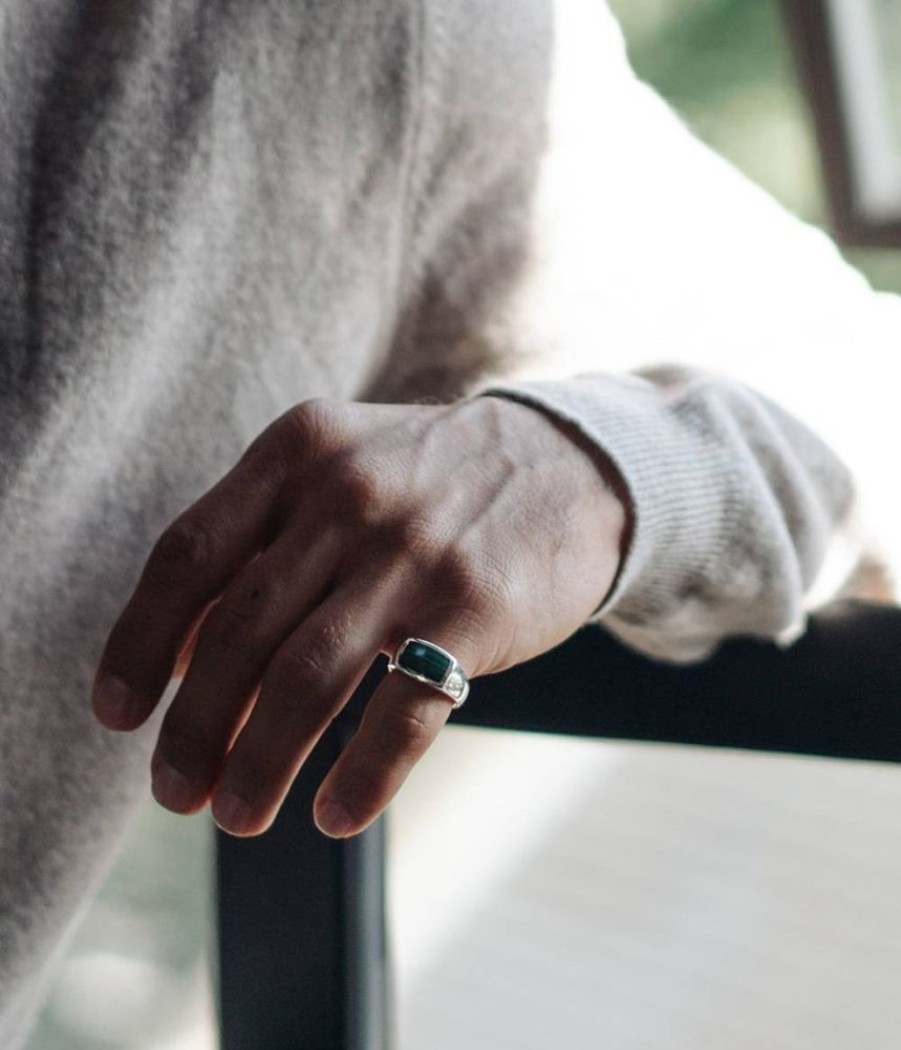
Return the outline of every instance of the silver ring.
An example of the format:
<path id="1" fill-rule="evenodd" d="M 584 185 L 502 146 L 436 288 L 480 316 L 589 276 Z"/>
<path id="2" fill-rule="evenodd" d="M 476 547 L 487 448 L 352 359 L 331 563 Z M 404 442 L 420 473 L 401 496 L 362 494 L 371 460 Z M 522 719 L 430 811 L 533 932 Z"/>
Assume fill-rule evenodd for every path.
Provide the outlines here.
<path id="1" fill-rule="evenodd" d="M 418 638 L 408 638 L 400 646 L 388 665 L 389 671 L 399 670 L 409 677 L 428 685 L 444 693 L 453 703 L 453 708 L 458 709 L 465 701 L 469 692 L 469 680 L 459 663 L 450 653 L 433 643 Z"/>

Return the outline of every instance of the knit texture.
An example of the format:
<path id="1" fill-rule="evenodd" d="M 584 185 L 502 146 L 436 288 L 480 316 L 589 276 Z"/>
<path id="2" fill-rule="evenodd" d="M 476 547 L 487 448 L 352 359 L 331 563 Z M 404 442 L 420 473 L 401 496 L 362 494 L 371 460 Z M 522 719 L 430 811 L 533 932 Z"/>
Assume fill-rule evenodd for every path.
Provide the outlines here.
<path id="1" fill-rule="evenodd" d="M 612 459 L 633 499 L 636 531 L 623 571 L 600 619 L 644 651 L 679 659 L 700 655 L 732 631 L 783 637 L 798 626 L 805 592 L 850 500 L 847 473 L 825 447 L 788 415 L 744 388 L 682 367 L 617 377 L 597 374 L 606 360 L 617 370 L 623 342 L 602 334 L 617 280 L 599 264 L 608 248 L 595 201 L 626 201 L 614 161 L 632 156 L 609 116 L 636 91 L 615 27 L 597 0 L 369 0 L 238 1 L 6 0 L 0 20 L 0 679 L 0 1046 L 13 1050 L 23 1042 L 51 962 L 107 868 L 128 816 L 144 793 L 155 722 L 127 738 L 102 731 L 89 713 L 89 689 L 104 640 L 162 529 L 224 473 L 265 425 L 295 402 L 314 395 L 379 400 L 448 399 L 494 389 L 570 419 Z M 571 187 L 548 159 L 582 136 L 599 148 Z M 569 252 L 568 229 L 589 226 L 597 255 L 591 267 Z M 568 355 L 577 344 L 592 349 L 592 377 L 569 380 Z M 570 311 L 574 286 L 587 279 L 594 290 L 579 301 L 605 305 L 606 313 Z M 573 41 L 587 49 L 584 61 L 559 49 Z M 557 270 L 544 264 L 549 243 L 556 242 Z M 712 180 L 732 178 L 714 164 Z"/>
<path id="2" fill-rule="evenodd" d="M 595 617 L 631 646 L 656 657 L 680 662 L 697 660 L 709 654 L 723 638 L 737 633 L 790 643 L 804 629 L 805 599 L 824 563 L 828 547 L 839 527 L 848 521 L 854 499 L 850 475 L 838 467 L 833 453 L 808 429 L 771 402 L 728 379 L 672 365 L 632 376 L 584 376 L 576 382 L 499 386 L 489 391 L 535 405 L 571 422 L 606 453 L 626 485 L 635 511 L 633 536 L 617 581 Z"/>

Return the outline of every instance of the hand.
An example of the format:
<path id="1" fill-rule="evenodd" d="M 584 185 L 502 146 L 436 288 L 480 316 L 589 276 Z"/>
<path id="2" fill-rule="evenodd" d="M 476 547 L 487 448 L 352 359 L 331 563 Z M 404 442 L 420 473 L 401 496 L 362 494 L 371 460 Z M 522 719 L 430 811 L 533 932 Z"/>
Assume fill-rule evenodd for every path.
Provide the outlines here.
<path id="1" fill-rule="evenodd" d="M 179 813 L 195 812 L 210 801 L 219 826 L 238 835 L 256 834 L 270 826 L 299 768 L 380 651 L 391 655 L 406 637 L 422 637 L 452 652 L 471 676 L 502 670 L 555 646 L 585 622 L 607 593 L 617 573 L 627 514 L 606 480 L 617 481 L 606 461 L 568 426 L 514 401 L 485 397 L 446 406 L 387 406 L 319 401 L 300 403 L 266 428 L 229 473 L 163 532 L 106 644 L 95 683 L 94 710 L 108 728 L 131 731 L 147 719 L 174 673 L 186 672 L 161 727 L 152 765 L 154 793 L 159 803 Z M 358 731 L 317 792 L 314 815 L 322 830 L 337 837 L 357 833 L 378 817 L 444 724 L 453 706 L 448 697 L 399 673 L 388 675 L 370 700 Z"/>

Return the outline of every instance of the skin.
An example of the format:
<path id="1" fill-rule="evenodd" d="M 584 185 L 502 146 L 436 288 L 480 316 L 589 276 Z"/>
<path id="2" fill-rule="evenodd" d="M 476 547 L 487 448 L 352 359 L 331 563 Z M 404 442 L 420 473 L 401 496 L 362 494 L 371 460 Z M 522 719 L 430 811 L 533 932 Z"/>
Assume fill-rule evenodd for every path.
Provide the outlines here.
<path id="1" fill-rule="evenodd" d="M 471 676 L 499 671 L 551 649 L 583 624 L 601 603 L 615 579 L 631 526 L 624 491 L 610 463 L 569 425 L 515 401 L 485 397 L 446 406 L 407 406 L 311 401 L 296 405 L 262 432 L 230 472 L 175 520 L 156 542 L 130 600 L 111 631 L 98 668 L 93 700 L 96 715 L 110 730 L 133 731 L 149 717 L 173 675 L 184 677 L 162 724 L 151 765 L 155 799 L 175 813 L 193 813 L 210 803 L 218 825 L 236 835 L 256 835 L 269 827 L 302 764 L 378 653 L 392 654 L 406 637 L 423 637 L 452 652 Z M 399 673 L 388 674 L 371 699 L 356 734 L 319 788 L 314 805 L 315 822 L 327 834 L 340 838 L 360 832 L 380 815 L 444 725 L 453 707 L 444 695 Z"/>

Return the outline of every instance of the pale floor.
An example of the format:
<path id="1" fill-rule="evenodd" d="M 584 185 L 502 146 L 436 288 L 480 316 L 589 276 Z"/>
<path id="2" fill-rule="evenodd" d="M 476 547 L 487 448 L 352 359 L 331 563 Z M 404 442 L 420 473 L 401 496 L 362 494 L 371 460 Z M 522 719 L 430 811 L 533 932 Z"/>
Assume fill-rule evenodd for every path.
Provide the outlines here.
<path id="1" fill-rule="evenodd" d="M 395 806 L 391 824 L 391 921 L 398 985 L 398 1050 L 822 1050 L 898 1050 L 901 1045 L 901 767 L 599 742 L 449 729 L 413 775 Z M 154 945 L 177 916 L 125 909 L 108 897 L 96 906 L 58 980 L 50 1005 L 51 1026 L 37 1032 L 29 1050 L 212 1050 L 215 1045 L 208 979 L 200 965 L 180 977 L 154 966 Z M 173 871 L 165 855 L 165 835 L 178 835 L 177 852 L 183 859 L 188 835 L 202 873 L 205 825 L 160 814 L 148 812 L 153 831 L 137 834 L 119 890 L 149 865 L 155 882 L 173 877 L 206 908 L 202 875 Z"/>
<path id="2" fill-rule="evenodd" d="M 663 747 L 625 746 L 504 735 L 503 739 L 462 729 L 448 734 L 405 792 L 394 822 L 394 922 L 400 989 L 400 1050 L 459 1050 L 460 1046 L 500 1050 L 733 1050 L 897 1050 L 901 1043 L 901 770 L 886 766 Z"/>

